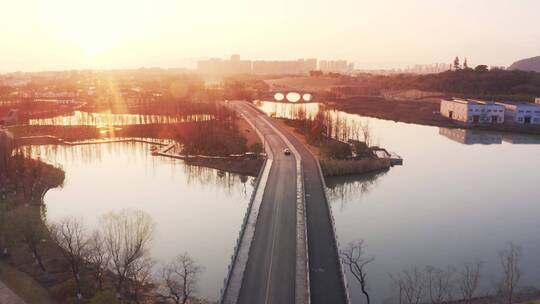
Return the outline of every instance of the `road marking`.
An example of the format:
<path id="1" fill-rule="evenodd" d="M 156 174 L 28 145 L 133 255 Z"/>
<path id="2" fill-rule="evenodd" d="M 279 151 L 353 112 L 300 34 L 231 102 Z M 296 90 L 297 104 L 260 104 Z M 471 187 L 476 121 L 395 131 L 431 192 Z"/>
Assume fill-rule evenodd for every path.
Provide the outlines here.
<path id="1" fill-rule="evenodd" d="M 280 211 L 280 205 L 279 200 L 276 204 L 275 213 L 276 211 L 276 216 L 274 217 L 273 226 L 272 244 L 271 249 L 270 261 L 269 270 L 267 278 L 266 290 L 265 299 L 265 303 L 268 303 L 270 287 L 271 278 L 273 261 L 275 246 L 276 234 L 278 225 L 276 223 L 276 219 L 280 218 L 279 217 Z"/>

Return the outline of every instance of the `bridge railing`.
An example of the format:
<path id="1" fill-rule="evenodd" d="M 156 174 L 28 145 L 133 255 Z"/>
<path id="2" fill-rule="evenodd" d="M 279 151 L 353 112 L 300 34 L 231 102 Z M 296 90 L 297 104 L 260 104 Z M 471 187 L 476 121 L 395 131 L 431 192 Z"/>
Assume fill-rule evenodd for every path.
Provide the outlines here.
<path id="1" fill-rule="evenodd" d="M 237 259 L 241 241 L 244 235 L 245 229 L 246 228 L 256 194 L 259 187 L 262 175 L 267 164 L 267 159 L 265 159 L 257 177 L 256 180 L 255 186 L 251 195 L 242 223 L 239 233 L 239 236 L 237 237 L 232 256 L 227 269 L 227 273 L 224 279 L 223 283 L 223 287 L 220 291 L 220 296 L 218 302 L 219 304 L 223 303 L 231 277 L 234 266 Z"/>
<path id="2" fill-rule="evenodd" d="M 350 297 L 348 291 L 348 284 L 346 275 L 344 270 L 343 261 L 339 251 L 340 247 L 339 239 L 336 231 L 336 227 L 335 220 L 328 196 L 326 191 L 327 187 L 321 166 L 318 158 L 314 156 L 316 161 L 323 186 L 323 191 L 325 198 L 326 204 L 329 211 L 331 221 L 332 229 L 333 236 L 335 241 L 334 245 L 338 257 L 342 283 L 344 288 L 347 304 L 351 303 Z"/>

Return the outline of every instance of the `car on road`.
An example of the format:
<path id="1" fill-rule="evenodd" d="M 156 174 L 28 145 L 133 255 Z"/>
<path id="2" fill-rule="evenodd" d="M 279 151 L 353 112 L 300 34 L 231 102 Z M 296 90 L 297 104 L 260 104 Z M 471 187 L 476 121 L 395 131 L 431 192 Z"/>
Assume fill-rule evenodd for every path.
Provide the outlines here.
<path id="1" fill-rule="evenodd" d="M 283 151 L 284 154 L 286 155 L 290 155 L 291 153 L 291 151 L 287 148 L 286 147 Z"/>

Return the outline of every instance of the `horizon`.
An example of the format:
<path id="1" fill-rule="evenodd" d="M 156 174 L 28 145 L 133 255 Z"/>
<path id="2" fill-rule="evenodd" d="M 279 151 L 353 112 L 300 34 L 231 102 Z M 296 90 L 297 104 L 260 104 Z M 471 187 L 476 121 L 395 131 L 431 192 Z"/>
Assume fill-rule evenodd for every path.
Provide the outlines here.
<path id="1" fill-rule="evenodd" d="M 209 58 L 227 58 L 231 54 L 240 54 L 249 60 L 289 60 L 301 58 L 317 58 L 321 60 L 343 59 L 354 63 L 357 69 L 381 69 L 402 68 L 416 64 L 450 63 L 454 57 L 467 58 L 471 65 L 508 66 L 518 60 L 539 55 L 536 44 L 540 37 L 535 24 L 535 12 L 540 10 L 540 3 L 530 0 L 523 1 L 518 5 L 501 0 L 458 1 L 443 3 L 420 0 L 404 3 L 387 0 L 375 3 L 345 0 L 335 1 L 330 8 L 322 2 L 297 1 L 293 3 L 282 1 L 252 3 L 247 1 L 189 3 L 182 1 L 162 0 L 155 3 L 148 1 L 130 2 L 123 0 L 112 3 L 102 0 L 86 3 L 62 0 L 53 5 L 35 0 L 25 0 L 17 3 L 12 3 L 0 13 L 0 33 L 4 46 L 0 51 L 0 73 L 74 70 L 135 69 L 143 67 L 176 68 L 194 68 L 197 60 Z M 503 26 L 500 21 L 510 21 Z"/>

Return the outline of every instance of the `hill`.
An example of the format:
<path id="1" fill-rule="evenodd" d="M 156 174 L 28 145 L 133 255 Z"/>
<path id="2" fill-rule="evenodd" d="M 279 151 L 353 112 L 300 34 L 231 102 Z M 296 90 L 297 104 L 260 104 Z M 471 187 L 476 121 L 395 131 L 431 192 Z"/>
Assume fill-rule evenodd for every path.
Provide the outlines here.
<path id="1" fill-rule="evenodd" d="M 538 57 L 534 57 L 520 60 L 513 63 L 509 68 L 511 70 L 516 70 L 531 71 L 540 72 L 540 56 L 536 56 Z"/>

